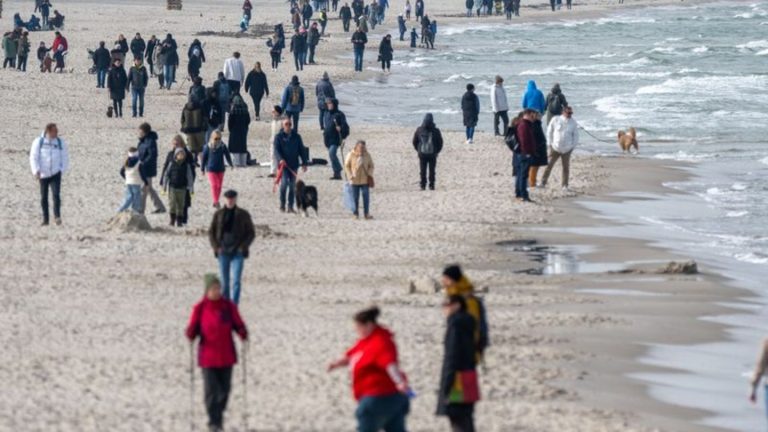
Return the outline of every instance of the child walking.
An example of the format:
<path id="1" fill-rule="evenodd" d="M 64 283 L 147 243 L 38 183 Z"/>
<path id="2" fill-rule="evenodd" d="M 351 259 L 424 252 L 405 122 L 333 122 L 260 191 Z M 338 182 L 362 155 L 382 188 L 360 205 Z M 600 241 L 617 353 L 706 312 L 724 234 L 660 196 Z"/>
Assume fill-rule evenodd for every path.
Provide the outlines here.
<path id="1" fill-rule="evenodd" d="M 174 151 L 173 160 L 167 167 L 163 181 L 168 195 L 170 219 L 170 226 L 176 226 L 180 227 L 187 223 L 185 216 L 187 205 L 187 192 L 193 195 L 194 179 L 192 169 L 188 160 L 188 155 L 186 149 L 177 147 Z"/>
<path id="2" fill-rule="evenodd" d="M 123 212 L 129 209 L 139 213 L 141 209 L 141 189 L 143 185 L 147 183 L 147 179 L 142 175 L 139 166 L 138 148 L 132 147 L 128 151 L 128 155 L 121 169 L 120 174 L 125 180 L 126 187 L 123 201 L 117 212 Z"/>
<path id="3" fill-rule="evenodd" d="M 232 161 L 228 148 L 222 141 L 222 133 L 217 130 L 212 133 L 210 142 L 204 147 L 201 167 L 201 171 L 206 172 L 210 183 L 213 202 L 213 207 L 220 208 L 220 198 L 225 170 L 225 161 L 230 167 L 234 167 Z"/>

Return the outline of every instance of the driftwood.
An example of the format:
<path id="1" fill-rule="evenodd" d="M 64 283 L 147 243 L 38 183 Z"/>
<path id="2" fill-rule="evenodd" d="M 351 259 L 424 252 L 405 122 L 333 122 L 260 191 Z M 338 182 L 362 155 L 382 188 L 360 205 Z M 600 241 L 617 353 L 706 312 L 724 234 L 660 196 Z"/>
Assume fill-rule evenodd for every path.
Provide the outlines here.
<path id="1" fill-rule="evenodd" d="M 167 9 L 170 10 L 182 10 L 182 0 L 167 0 Z"/>

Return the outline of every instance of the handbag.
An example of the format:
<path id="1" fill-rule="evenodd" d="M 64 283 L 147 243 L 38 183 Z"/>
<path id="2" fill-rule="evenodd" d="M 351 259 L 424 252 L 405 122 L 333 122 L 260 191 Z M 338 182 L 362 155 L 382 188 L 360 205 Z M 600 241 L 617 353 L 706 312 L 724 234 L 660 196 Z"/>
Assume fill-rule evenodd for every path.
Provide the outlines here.
<path id="1" fill-rule="evenodd" d="M 480 399 L 480 395 L 478 377 L 476 370 L 456 371 L 453 385 L 448 396 L 448 403 L 465 404 L 477 403 Z"/>
<path id="2" fill-rule="evenodd" d="M 369 188 L 374 188 L 375 186 L 375 181 L 373 176 L 369 175 L 368 175 L 367 179 L 367 183 Z"/>

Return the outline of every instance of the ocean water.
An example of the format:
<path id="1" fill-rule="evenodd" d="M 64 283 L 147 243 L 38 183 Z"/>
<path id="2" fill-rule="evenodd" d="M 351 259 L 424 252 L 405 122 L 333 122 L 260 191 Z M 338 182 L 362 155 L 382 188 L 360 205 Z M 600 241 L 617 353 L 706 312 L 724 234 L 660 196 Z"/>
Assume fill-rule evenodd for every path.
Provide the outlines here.
<path id="1" fill-rule="evenodd" d="M 555 82 L 560 83 L 581 125 L 609 145 L 582 133 L 582 151 L 617 156 L 616 131 L 633 125 L 638 131 L 642 157 L 693 163 L 690 181 L 668 185 L 689 195 L 655 198 L 638 214 L 636 206 L 594 205 L 596 210 L 636 227 L 631 234 L 698 259 L 705 268 L 714 269 L 729 277 L 733 285 L 752 290 L 759 296 L 732 304 L 734 315 L 702 318 L 730 325 L 727 341 L 693 347 L 654 346 L 643 362 L 677 368 L 681 373 L 633 376 L 651 384 L 651 395 L 669 403 L 706 409 L 714 413 L 701 423 L 742 431 L 765 430 L 764 414 L 747 404 L 747 372 L 751 369 L 760 337 L 768 336 L 768 229 L 768 0 L 728 1 L 699 4 L 690 1 L 678 6 L 620 10 L 607 17 L 580 21 L 567 19 L 567 11 L 560 14 L 563 20 L 544 24 L 484 24 L 438 28 L 437 50 L 396 50 L 392 75 L 341 85 L 337 92 L 351 120 L 418 126 L 425 112 L 433 112 L 440 128 L 461 130 L 460 98 L 467 83 L 474 83 L 482 100 L 481 131 L 493 130 L 488 94 L 495 75 L 503 75 L 511 106 L 518 107 L 527 80 L 534 79 L 545 93 Z"/>

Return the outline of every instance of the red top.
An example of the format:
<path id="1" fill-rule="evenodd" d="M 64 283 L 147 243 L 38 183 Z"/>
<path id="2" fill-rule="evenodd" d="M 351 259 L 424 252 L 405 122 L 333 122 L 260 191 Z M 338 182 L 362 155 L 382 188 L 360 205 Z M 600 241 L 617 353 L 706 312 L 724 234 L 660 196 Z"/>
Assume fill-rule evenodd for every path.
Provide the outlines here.
<path id="1" fill-rule="evenodd" d="M 519 122 L 517 129 L 517 138 L 520 144 L 520 152 L 524 155 L 531 155 L 535 154 L 536 144 L 536 136 L 533 129 L 534 125 L 531 121 L 523 120 Z"/>
<path id="2" fill-rule="evenodd" d="M 54 40 L 52 46 L 52 50 L 54 53 L 57 52 L 59 45 L 63 47 L 62 51 L 67 51 L 68 49 L 68 44 L 66 38 L 62 36 L 57 36 Z"/>
<path id="3" fill-rule="evenodd" d="M 247 338 L 247 329 L 241 318 L 237 307 L 232 301 L 222 298 L 215 301 L 203 298 L 193 309 L 186 331 L 186 336 L 193 341 L 198 335 L 200 339 L 198 354 L 198 363 L 201 368 L 219 368 L 230 367 L 237 362 L 237 357 L 232 333 L 237 332 L 243 341 Z"/>
<path id="4" fill-rule="evenodd" d="M 396 385 L 388 374 L 386 368 L 393 363 L 397 364 L 398 358 L 397 349 L 390 331 L 377 325 L 372 333 L 368 336 L 359 340 L 346 354 L 352 376 L 354 398 L 359 401 L 362 397 L 391 395 L 398 392 Z"/>

